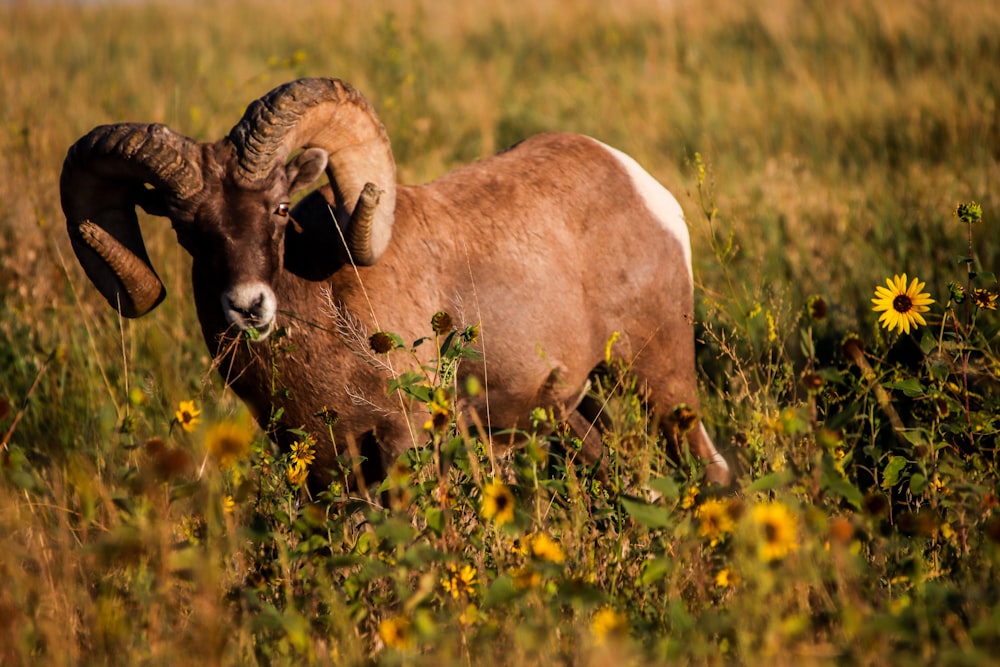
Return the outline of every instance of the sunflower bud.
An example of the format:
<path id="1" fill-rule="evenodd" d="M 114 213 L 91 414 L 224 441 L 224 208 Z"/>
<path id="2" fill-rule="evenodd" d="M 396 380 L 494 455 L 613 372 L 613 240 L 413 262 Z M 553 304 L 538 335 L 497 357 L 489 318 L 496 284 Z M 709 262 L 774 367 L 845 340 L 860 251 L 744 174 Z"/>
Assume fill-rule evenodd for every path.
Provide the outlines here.
<path id="1" fill-rule="evenodd" d="M 800 384 L 808 393 L 813 394 L 819 391 L 824 385 L 824 379 L 815 372 L 807 371 L 801 375 L 799 380 Z"/>
<path id="2" fill-rule="evenodd" d="M 826 319 L 828 309 L 826 301 L 820 296 L 814 295 L 807 300 L 807 312 L 809 316 L 813 321 L 820 322 Z"/>
<path id="3" fill-rule="evenodd" d="M 858 336 L 852 333 L 847 336 L 843 341 L 842 346 L 843 351 L 846 357 L 853 362 L 859 364 L 864 358 L 864 344 Z"/>
<path id="4" fill-rule="evenodd" d="M 972 224 L 981 222 L 982 218 L 982 207 L 978 203 L 974 202 L 963 203 L 959 204 L 956 209 L 955 214 L 962 223 Z"/>
<path id="5" fill-rule="evenodd" d="M 431 321 L 432 328 L 435 334 L 440 335 L 444 335 L 451 332 L 453 328 L 453 322 L 450 314 L 444 311 L 437 312 L 432 318 Z"/>
<path id="6" fill-rule="evenodd" d="M 955 305 L 961 304 L 966 300 L 966 290 L 964 286 L 954 282 L 950 282 L 948 286 L 949 290 L 949 294 L 952 301 Z"/>

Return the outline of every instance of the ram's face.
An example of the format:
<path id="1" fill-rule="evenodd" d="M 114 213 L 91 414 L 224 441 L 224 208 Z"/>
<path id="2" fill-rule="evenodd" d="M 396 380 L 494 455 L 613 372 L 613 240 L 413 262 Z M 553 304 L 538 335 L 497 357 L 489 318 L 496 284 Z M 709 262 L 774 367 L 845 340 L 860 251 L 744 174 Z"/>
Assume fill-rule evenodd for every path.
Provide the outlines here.
<path id="1" fill-rule="evenodd" d="M 193 272 L 198 282 L 206 283 L 218 297 L 218 304 L 226 320 L 235 330 L 251 332 L 255 340 L 264 340 L 273 330 L 278 305 L 274 288 L 282 268 L 286 227 L 294 223 L 289 213 L 293 192 L 312 183 L 326 165 L 326 155 L 321 151 L 306 151 L 290 164 L 276 167 L 268 179 L 252 189 L 226 178 L 204 191 L 212 195 L 170 216 L 180 244 L 193 256 Z"/>

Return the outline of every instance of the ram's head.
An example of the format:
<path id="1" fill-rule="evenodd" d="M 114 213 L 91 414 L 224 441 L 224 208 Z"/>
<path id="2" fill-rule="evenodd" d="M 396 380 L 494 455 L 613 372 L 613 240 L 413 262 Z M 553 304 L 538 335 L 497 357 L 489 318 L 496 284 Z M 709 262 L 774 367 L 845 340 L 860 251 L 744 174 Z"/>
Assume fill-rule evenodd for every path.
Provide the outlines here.
<path id="1" fill-rule="evenodd" d="M 162 302 L 166 292 L 150 261 L 137 220 L 136 207 L 171 220 L 181 245 L 193 256 L 193 272 L 208 291 L 219 294 L 221 312 L 230 324 L 240 330 L 255 329 L 262 339 L 270 332 L 278 305 L 272 287 L 286 259 L 290 271 L 307 274 L 314 262 L 305 255 L 321 252 L 363 265 L 374 264 L 386 249 L 391 233 L 395 201 L 395 167 L 386 134 L 365 99 L 347 84 L 335 79 L 304 79 L 282 86 L 252 104 L 228 136 L 214 143 L 199 143 L 158 124 L 125 123 L 99 126 L 76 142 L 68 151 L 61 178 L 62 203 L 75 252 L 86 273 L 110 304 L 128 318 L 142 316 Z M 344 242 L 338 247 L 315 248 L 290 214 L 292 195 L 312 184 L 325 170 L 330 178 L 333 200 L 330 228 L 340 227 Z M 340 113 L 344 105 L 361 106 L 366 113 Z M 302 236 L 289 241 L 298 251 L 285 252 L 287 235 Z M 328 231 L 322 239 L 340 238 Z"/>

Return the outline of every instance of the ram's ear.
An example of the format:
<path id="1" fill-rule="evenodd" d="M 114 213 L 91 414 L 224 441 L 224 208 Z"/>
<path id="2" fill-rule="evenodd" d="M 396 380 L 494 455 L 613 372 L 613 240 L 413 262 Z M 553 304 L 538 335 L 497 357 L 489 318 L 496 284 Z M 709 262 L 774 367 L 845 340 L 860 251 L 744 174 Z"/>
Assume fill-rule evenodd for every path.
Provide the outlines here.
<path id="1" fill-rule="evenodd" d="M 286 167 L 286 173 L 289 185 L 289 193 L 293 194 L 308 187 L 322 175 L 328 164 L 328 155 L 325 150 L 318 148 L 310 148 L 305 150 L 293 159 Z"/>

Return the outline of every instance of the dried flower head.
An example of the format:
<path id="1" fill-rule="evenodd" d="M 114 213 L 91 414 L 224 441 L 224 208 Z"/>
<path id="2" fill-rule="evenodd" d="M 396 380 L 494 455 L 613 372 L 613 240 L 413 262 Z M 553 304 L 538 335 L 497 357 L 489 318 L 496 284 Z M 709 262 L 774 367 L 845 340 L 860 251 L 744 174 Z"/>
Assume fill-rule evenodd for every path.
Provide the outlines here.
<path id="1" fill-rule="evenodd" d="M 821 296 L 813 295 L 808 300 L 806 306 L 807 313 L 812 320 L 818 322 L 825 320 L 828 310 L 826 301 Z"/>
<path id="2" fill-rule="evenodd" d="M 191 455 L 186 449 L 169 447 L 164 440 L 158 437 L 152 437 L 144 443 L 144 450 L 151 460 L 153 473 L 156 479 L 163 481 L 168 481 L 193 470 L 194 464 Z"/>
<path id="3" fill-rule="evenodd" d="M 445 311 L 439 311 L 431 318 L 431 325 L 435 334 L 440 335 L 444 335 L 450 333 L 453 328 L 453 320 L 449 313 Z"/>
<path id="4" fill-rule="evenodd" d="M 844 338 L 842 345 L 842 349 L 845 357 L 855 363 L 858 363 L 864 359 L 864 355 L 865 347 L 863 341 L 859 338 L 857 334 L 851 333 Z"/>
<path id="5" fill-rule="evenodd" d="M 324 424 L 329 427 L 334 425 L 339 421 L 340 417 L 337 411 L 325 406 L 320 409 L 321 410 L 313 415 L 321 418 Z"/>
<path id="6" fill-rule="evenodd" d="M 850 519 L 842 516 L 831 517 L 829 524 L 829 535 L 831 542 L 841 545 L 848 545 L 854 536 L 854 527 Z"/>
<path id="7" fill-rule="evenodd" d="M 394 342 L 392 337 L 387 333 L 379 331 L 372 334 L 368 339 L 369 345 L 372 351 L 377 354 L 384 354 L 390 352 L 394 347 Z"/>
<path id="8" fill-rule="evenodd" d="M 800 377 L 799 381 L 802 388 L 812 395 L 824 387 L 824 380 L 817 373 L 810 371 L 804 371 Z"/>
<path id="9" fill-rule="evenodd" d="M 887 515 L 889 510 L 889 502 L 885 495 L 875 492 L 867 494 L 864 498 L 862 505 L 864 509 L 870 516 L 877 517 L 882 517 Z"/>

